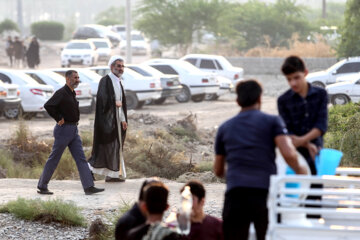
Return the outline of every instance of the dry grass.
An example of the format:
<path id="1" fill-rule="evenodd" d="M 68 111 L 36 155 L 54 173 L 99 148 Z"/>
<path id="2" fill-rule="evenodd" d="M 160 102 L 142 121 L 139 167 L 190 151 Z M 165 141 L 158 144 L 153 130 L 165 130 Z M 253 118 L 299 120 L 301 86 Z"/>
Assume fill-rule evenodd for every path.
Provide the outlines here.
<path id="1" fill-rule="evenodd" d="M 261 46 L 253 48 L 245 52 L 244 56 L 247 57 L 286 57 L 290 55 L 297 55 L 301 57 L 336 57 L 336 51 L 330 47 L 320 35 L 316 36 L 315 42 L 302 42 L 298 40 L 298 35 L 294 34 L 292 38 L 289 41 L 289 48 L 281 47 L 271 48 L 270 46 L 269 39 L 265 37 L 266 42 L 268 43 L 267 46 Z"/>

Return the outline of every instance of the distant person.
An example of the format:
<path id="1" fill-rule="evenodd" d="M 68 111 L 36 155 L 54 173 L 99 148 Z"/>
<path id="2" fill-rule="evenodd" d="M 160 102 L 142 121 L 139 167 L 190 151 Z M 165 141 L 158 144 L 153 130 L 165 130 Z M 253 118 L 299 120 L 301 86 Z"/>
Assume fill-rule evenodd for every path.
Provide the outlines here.
<path id="1" fill-rule="evenodd" d="M 126 131 L 128 126 L 127 121 L 127 109 L 125 91 L 122 79 L 122 75 L 124 71 L 124 61 L 122 57 L 118 56 L 112 56 L 108 64 L 111 71 L 100 80 L 96 100 L 96 106 L 92 154 L 88 162 L 93 173 L 94 173 L 106 176 L 105 182 L 123 182 L 126 178 L 125 164 L 123 154 L 123 148 L 126 135 Z"/>
<path id="2" fill-rule="evenodd" d="M 115 239 L 118 240 L 122 240 L 126 239 L 126 236 L 129 231 L 134 228 L 146 222 L 146 214 L 143 208 L 142 207 L 145 203 L 144 195 L 145 191 L 144 188 L 150 184 L 159 182 L 160 181 L 156 178 L 152 178 L 154 179 L 149 179 L 144 181 L 141 187 L 138 202 L 134 204 L 132 208 L 121 216 L 117 222 L 115 230 Z"/>
<path id="3" fill-rule="evenodd" d="M 36 37 L 33 37 L 30 44 L 28 49 L 26 53 L 27 63 L 29 68 L 33 68 L 38 67 L 38 66 L 40 63 L 39 48 L 39 44 Z"/>
<path id="4" fill-rule="evenodd" d="M 24 46 L 22 41 L 16 35 L 15 40 L 13 46 L 14 44 L 14 49 L 15 65 L 18 69 L 21 65 L 22 60 L 23 62 L 24 54 Z"/>
<path id="5" fill-rule="evenodd" d="M 268 220 L 267 200 L 270 181 L 270 176 L 276 174 L 275 155 L 275 147 L 278 147 L 285 160 L 292 169 L 298 174 L 306 174 L 306 169 L 298 164 L 296 150 L 287 134 L 285 126 L 280 117 L 260 112 L 261 104 L 262 86 L 255 80 L 240 81 L 236 87 L 237 102 L 242 109 L 239 114 L 222 124 L 218 130 L 215 142 L 215 157 L 214 170 L 216 175 L 220 177 L 226 176 L 226 182 L 227 186 L 225 196 L 223 212 L 223 228 L 225 240 L 229 240 L 248 239 L 249 227 L 253 221 L 255 227 L 257 240 L 264 240 L 267 232 Z M 225 175 L 225 165 L 227 166 Z"/>
<path id="6" fill-rule="evenodd" d="M 126 240 L 173 240 L 181 239 L 181 236 L 174 232 L 163 224 L 162 221 L 164 212 L 167 210 L 168 206 L 167 202 L 169 191 L 167 187 L 162 182 L 151 184 L 145 188 L 145 193 L 144 197 L 145 199 L 144 210 L 147 215 L 147 219 L 145 223 L 129 231 Z"/>
<path id="7" fill-rule="evenodd" d="M 209 240 L 224 240 L 222 225 L 222 220 L 211 216 L 204 213 L 205 196 L 206 192 L 204 187 L 201 182 L 193 180 L 194 181 L 190 181 L 184 185 L 180 192 L 184 190 L 185 186 L 190 186 L 190 191 L 193 197 L 193 201 L 191 217 L 191 227 L 189 235 L 183 239 L 192 240 L 204 239 Z"/>
<path id="8" fill-rule="evenodd" d="M 6 53 L 9 58 L 9 66 L 12 67 L 13 65 L 14 49 L 14 43 L 11 36 L 8 36 L 8 39 L 7 39 L 5 47 Z"/>
<path id="9" fill-rule="evenodd" d="M 104 189 L 94 187 L 93 179 L 87 162 L 84 153 L 81 140 L 78 131 L 78 125 L 80 113 L 79 112 L 79 103 L 76 99 L 76 95 L 74 90 L 80 82 L 78 73 L 74 70 L 70 70 L 65 73 L 66 85 L 55 92 L 53 96 L 45 103 L 44 107 L 50 116 L 58 123 L 55 125 L 53 134 L 55 139 L 51 153 L 46 163 L 38 183 L 38 194 L 54 194 L 48 188 L 48 184 L 57 166 L 66 147 L 68 147 L 76 163 L 79 172 L 80 178 L 85 194 L 88 195 L 104 191 Z"/>

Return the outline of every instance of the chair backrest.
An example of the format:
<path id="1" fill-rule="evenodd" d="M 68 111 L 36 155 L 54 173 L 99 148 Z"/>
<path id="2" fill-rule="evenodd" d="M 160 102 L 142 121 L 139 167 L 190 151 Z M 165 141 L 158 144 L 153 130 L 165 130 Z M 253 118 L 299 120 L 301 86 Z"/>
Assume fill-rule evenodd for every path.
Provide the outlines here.
<path id="1" fill-rule="evenodd" d="M 360 233 L 360 179 L 351 177 L 329 176 L 320 177 L 312 176 L 289 175 L 287 176 L 272 176 L 271 181 L 268 204 L 269 212 L 269 222 L 268 235 L 270 240 L 275 239 L 303 240 L 318 239 L 328 239 L 326 240 L 345 239 L 351 240 L 359 239 Z M 321 215 L 321 219 L 301 221 L 283 222 L 278 222 L 277 214 L 289 214 L 294 217 L 298 214 L 304 214 Z M 324 184 L 324 189 L 304 188 L 285 188 L 287 182 L 296 182 L 302 185 L 319 184 Z M 280 197 L 288 194 L 295 195 L 317 195 L 322 197 L 321 200 L 306 200 L 298 198 L 288 198 Z M 304 207 L 309 204 L 322 207 L 321 208 L 311 207 Z"/>

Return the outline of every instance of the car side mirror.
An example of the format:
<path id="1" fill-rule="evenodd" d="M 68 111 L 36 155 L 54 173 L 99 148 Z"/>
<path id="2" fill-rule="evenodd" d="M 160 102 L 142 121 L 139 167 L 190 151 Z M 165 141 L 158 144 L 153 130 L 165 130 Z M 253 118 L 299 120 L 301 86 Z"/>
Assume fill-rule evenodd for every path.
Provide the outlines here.
<path id="1" fill-rule="evenodd" d="M 337 70 L 334 70 L 332 73 L 332 75 L 336 75 L 337 74 Z"/>

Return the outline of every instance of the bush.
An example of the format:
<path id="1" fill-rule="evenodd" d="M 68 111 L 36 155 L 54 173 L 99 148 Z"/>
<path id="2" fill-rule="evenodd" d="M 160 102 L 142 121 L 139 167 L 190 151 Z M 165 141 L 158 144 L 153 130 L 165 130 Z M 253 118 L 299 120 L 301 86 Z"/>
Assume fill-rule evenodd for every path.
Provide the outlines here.
<path id="1" fill-rule="evenodd" d="M 5 213 L 9 213 L 13 214 L 18 218 L 33 221 L 40 221 L 44 223 L 58 222 L 64 225 L 77 226 L 86 226 L 86 221 L 84 217 L 80 215 L 80 209 L 73 203 L 68 203 L 58 199 L 55 200 L 43 201 L 39 199 L 30 199 L 18 198 L 17 200 L 8 202 L 8 203 L 0 207 L 0 212 Z"/>
<path id="2" fill-rule="evenodd" d="M 32 34 L 42 40 L 62 40 L 63 38 L 64 29 L 64 25 L 61 23 L 53 21 L 42 21 L 40 22 L 36 22 L 32 24 L 31 25 L 31 30 Z"/>
<path id="3" fill-rule="evenodd" d="M 341 164 L 343 166 L 356 167 L 360 167 L 360 161 L 358 157 L 360 154 L 360 148 L 359 144 L 360 138 L 360 106 L 354 103 L 350 103 L 346 105 L 337 105 L 330 108 L 329 115 L 329 124 L 328 131 L 325 136 L 325 147 L 337 149 L 343 152 L 344 154 Z"/>
<path id="4" fill-rule="evenodd" d="M 15 31 L 19 32 L 19 30 L 17 24 L 9 19 L 6 19 L 0 23 L 0 34 L 6 31 Z"/>

